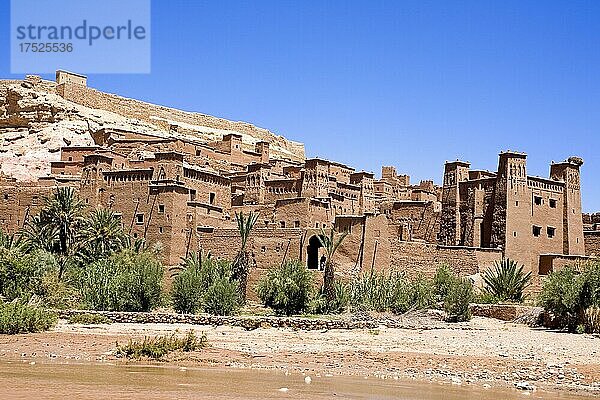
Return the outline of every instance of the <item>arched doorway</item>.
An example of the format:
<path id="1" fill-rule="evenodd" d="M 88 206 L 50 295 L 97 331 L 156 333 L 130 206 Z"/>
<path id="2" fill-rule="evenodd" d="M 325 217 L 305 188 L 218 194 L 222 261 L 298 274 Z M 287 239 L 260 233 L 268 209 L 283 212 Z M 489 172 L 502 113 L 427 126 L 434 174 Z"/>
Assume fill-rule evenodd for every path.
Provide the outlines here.
<path id="1" fill-rule="evenodd" d="M 322 251 L 320 251 L 322 245 L 317 235 L 310 236 L 309 242 L 307 248 L 307 268 L 316 270 L 319 269 L 320 263 L 320 259 Z"/>

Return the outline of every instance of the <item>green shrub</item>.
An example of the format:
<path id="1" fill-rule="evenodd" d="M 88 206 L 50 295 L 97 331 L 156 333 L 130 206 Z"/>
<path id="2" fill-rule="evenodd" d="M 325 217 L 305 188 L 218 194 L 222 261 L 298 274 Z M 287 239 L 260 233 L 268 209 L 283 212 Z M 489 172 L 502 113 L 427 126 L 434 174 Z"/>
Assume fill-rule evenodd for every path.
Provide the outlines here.
<path id="1" fill-rule="evenodd" d="M 493 269 L 489 269 L 484 272 L 483 277 L 485 285 L 484 290 L 497 298 L 501 301 L 509 301 L 522 302 L 524 299 L 524 290 L 530 285 L 531 277 L 531 272 L 524 273 L 522 264 L 520 267 L 516 261 L 507 258 L 499 262 L 495 262 Z"/>
<path id="2" fill-rule="evenodd" d="M 328 301 L 322 289 L 318 292 L 316 292 L 310 303 L 308 309 L 311 314 L 338 314 L 342 313 L 347 309 L 350 300 L 348 288 L 349 287 L 337 279 L 334 283 L 334 298 L 332 301 Z"/>
<path id="3" fill-rule="evenodd" d="M 496 304 L 500 303 L 500 300 L 494 295 L 488 292 L 484 291 L 482 291 L 482 292 L 476 295 L 474 301 L 480 304 Z"/>
<path id="4" fill-rule="evenodd" d="M 444 300 L 444 310 L 446 313 L 446 319 L 451 322 L 461 322 L 471 320 L 471 313 L 468 306 L 473 299 L 473 287 L 471 283 L 468 279 L 464 279 L 456 278 L 449 289 Z"/>
<path id="5" fill-rule="evenodd" d="M 551 273 L 544 281 L 542 291 L 538 299 L 540 305 L 550 312 L 554 314 L 560 326 L 565 327 L 571 332 L 576 332 L 579 326 L 585 326 L 586 322 L 586 309 L 600 306 L 600 263 L 596 262 L 585 265 L 580 273 L 574 266 L 568 266 L 558 271 Z"/>
<path id="6" fill-rule="evenodd" d="M 355 309 L 362 310 L 369 310 L 381 312 L 390 311 L 399 314 L 404 313 L 412 309 L 420 309 L 431 307 L 434 303 L 434 294 L 433 283 L 421 276 L 412 281 L 408 280 L 404 275 L 396 272 L 391 272 L 387 274 L 384 272 L 379 273 L 373 270 L 369 274 L 365 274 L 354 281 L 351 285 L 350 303 Z"/>
<path id="7" fill-rule="evenodd" d="M 230 315 L 239 309 L 240 301 L 237 282 L 229 280 L 227 277 L 219 277 L 208 287 L 204 301 L 204 311 L 214 315 Z"/>
<path id="8" fill-rule="evenodd" d="M 43 277 L 47 274 L 58 270 L 57 263 L 52 255 L 43 251 L 35 251 L 29 254 L 24 253 L 17 249 L 8 250 L 4 248 L 0 248 L 0 295 L 4 297 L 8 302 L 18 298 L 26 302 L 33 295 L 43 296 L 41 290 Z"/>
<path id="9" fill-rule="evenodd" d="M 44 274 L 41 280 L 38 293 L 43 302 L 46 307 L 58 309 L 72 309 L 79 308 L 81 301 L 81 294 L 71 282 L 65 279 L 62 280 L 58 279 L 57 270 L 53 270 Z"/>
<path id="10" fill-rule="evenodd" d="M 178 350 L 185 352 L 191 352 L 206 347 L 208 343 L 205 333 L 199 339 L 192 329 L 184 337 L 180 337 L 175 333 L 165 336 L 159 336 L 152 338 L 146 337 L 141 341 L 129 339 L 128 344 L 121 346 L 117 343 L 116 355 L 119 357 L 125 357 L 131 359 L 138 359 L 145 357 L 156 359 L 160 359 L 169 353 Z"/>
<path id="11" fill-rule="evenodd" d="M 355 309 L 362 310 L 369 310 L 381 312 L 390 311 L 395 297 L 399 300 L 399 296 L 408 291 L 404 290 L 399 290 L 400 286 L 405 286 L 405 280 L 403 276 L 394 272 L 387 274 L 384 272 L 379 273 L 372 269 L 369 273 L 363 274 L 352 282 L 350 286 L 350 303 Z M 405 300 L 408 305 L 409 300 L 407 295 Z"/>
<path id="12" fill-rule="evenodd" d="M 291 315 L 304 312 L 308 308 L 313 289 L 312 275 L 304 265 L 298 261 L 289 261 L 281 266 L 271 269 L 268 273 L 259 283 L 257 289 L 257 293 L 262 302 L 267 306 L 273 308 L 277 314 Z"/>
<path id="13" fill-rule="evenodd" d="M 434 306 L 435 302 L 435 292 L 434 285 L 432 281 L 427 279 L 424 276 L 420 275 L 413 281 L 412 281 L 410 286 L 411 296 L 412 303 L 416 309 L 425 309 Z"/>
<path id="14" fill-rule="evenodd" d="M 161 299 L 164 268 L 153 253 L 147 252 L 136 253 L 130 250 L 124 250 L 105 259 L 101 259 L 87 266 L 80 271 L 77 278 L 77 283 L 81 293 L 83 305 L 89 309 L 98 310 L 123 311 L 149 311 L 161 304 Z"/>
<path id="15" fill-rule="evenodd" d="M 195 313 L 201 311 L 219 315 L 229 315 L 235 312 L 240 306 L 239 292 L 236 282 L 231 279 L 232 274 L 231 263 L 225 260 L 215 260 L 209 256 L 203 257 L 198 253 L 194 253 L 184 260 L 185 268 L 174 280 L 171 295 L 174 309 L 181 313 Z"/>
<path id="16" fill-rule="evenodd" d="M 37 332 L 49 329 L 57 323 L 57 316 L 52 312 L 42 308 L 32 305 L 25 304 L 15 301 L 8 303 L 0 303 L 0 334 L 14 334 L 32 332 Z"/>
<path id="17" fill-rule="evenodd" d="M 445 265 L 440 265 L 437 269 L 433 279 L 433 283 L 435 291 L 435 298 L 436 302 L 443 302 L 453 286 L 455 285 L 457 278 L 452 270 L 449 266 Z"/>
<path id="18" fill-rule="evenodd" d="M 88 325 L 93 324 L 110 324 L 113 322 L 109 318 L 105 316 L 100 314 L 84 313 L 78 313 L 70 316 L 68 320 L 69 324 L 84 324 Z"/>

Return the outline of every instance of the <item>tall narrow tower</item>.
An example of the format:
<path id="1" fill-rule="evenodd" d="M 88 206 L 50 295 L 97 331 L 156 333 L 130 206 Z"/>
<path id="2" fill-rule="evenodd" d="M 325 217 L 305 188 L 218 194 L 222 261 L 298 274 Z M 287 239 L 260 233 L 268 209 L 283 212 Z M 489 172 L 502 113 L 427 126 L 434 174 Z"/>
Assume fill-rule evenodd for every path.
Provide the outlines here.
<path id="1" fill-rule="evenodd" d="M 442 199 L 442 210 L 440 231 L 438 240 L 441 245 L 462 245 L 462 236 L 460 206 L 461 201 L 460 194 L 460 182 L 467 181 L 470 167 L 470 163 L 457 160 L 453 162 L 446 162 L 444 172 Z"/>
<path id="2" fill-rule="evenodd" d="M 580 177 L 580 168 L 584 161 L 578 157 L 571 157 L 567 160 L 560 163 L 552 164 L 550 170 L 551 179 L 562 181 L 566 184 L 564 185 L 563 218 L 563 254 L 584 255 L 585 251 L 583 237 L 583 226 L 581 204 Z"/>

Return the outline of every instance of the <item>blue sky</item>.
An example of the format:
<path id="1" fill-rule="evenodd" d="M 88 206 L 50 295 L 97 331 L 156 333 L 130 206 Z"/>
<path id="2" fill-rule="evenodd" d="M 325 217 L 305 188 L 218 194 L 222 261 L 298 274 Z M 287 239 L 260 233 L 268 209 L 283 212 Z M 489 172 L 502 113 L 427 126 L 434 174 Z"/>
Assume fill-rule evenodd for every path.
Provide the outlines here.
<path id="1" fill-rule="evenodd" d="M 600 46 L 600 1 L 297 1 L 210 2 L 206 1 L 152 1 L 152 73 L 147 75 L 89 75 L 89 85 L 102 90 L 165 105 L 253 123 L 306 144 L 307 155 L 332 159 L 380 174 L 380 165 L 395 165 L 399 172 L 411 174 L 413 182 L 431 178 L 440 184 L 444 161 L 458 158 L 471 161 L 474 168 L 495 170 L 499 151 L 508 149 L 528 152 L 528 174 L 547 176 L 550 162 L 577 155 L 585 159 L 582 176 L 584 211 L 600 211 Z M 0 78 L 16 77 L 10 74 L 8 31 L 9 13 L 7 0 L 0 4 L 1 25 L 4 29 L 0 42 Z"/>

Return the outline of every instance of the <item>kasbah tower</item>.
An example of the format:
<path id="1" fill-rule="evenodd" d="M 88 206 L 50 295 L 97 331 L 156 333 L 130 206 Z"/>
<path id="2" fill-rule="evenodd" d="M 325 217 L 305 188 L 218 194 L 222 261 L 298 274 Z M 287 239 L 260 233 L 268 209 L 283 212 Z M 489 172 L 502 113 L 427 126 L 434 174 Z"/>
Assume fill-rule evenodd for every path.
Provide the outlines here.
<path id="1" fill-rule="evenodd" d="M 471 170 L 469 162 L 457 161 L 445 163 L 442 197 L 442 219 L 439 237 L 440 244 L 451 246 L 462 246 L 486 248 L 502 248 L 504 256 L 521 262 L 536 275 L 545 275 L 555 268 L 585 255 L 583 225 L 581 208 L 580 169 L 584 161 L 573 156 L 564 162 L 550 164 L 550 179 L 527 175 L 526 154 L 512 151 L 500 152 L 497 172 Z"/>

